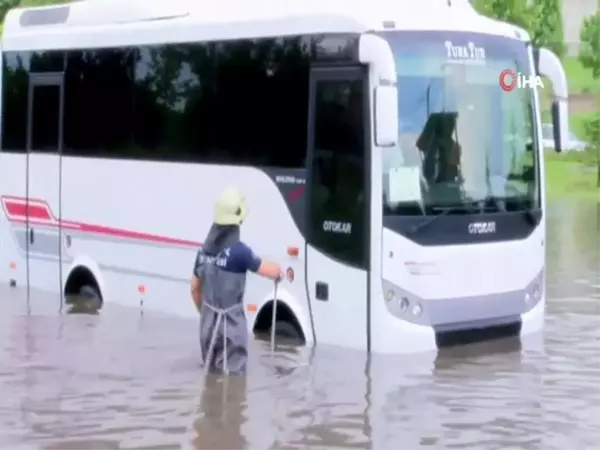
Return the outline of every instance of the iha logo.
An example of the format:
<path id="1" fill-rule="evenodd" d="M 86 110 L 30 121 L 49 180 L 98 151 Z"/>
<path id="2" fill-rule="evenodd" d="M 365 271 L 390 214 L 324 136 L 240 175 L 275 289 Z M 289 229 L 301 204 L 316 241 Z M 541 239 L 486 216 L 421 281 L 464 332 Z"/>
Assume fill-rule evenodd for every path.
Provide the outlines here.
<path id="1" fill-rule="evenodd" d="M 513 70 L 508 69 L 501 72 L 499 79 L 500 85 L 504 91 L 509 92 L 517 88 L 528 88 L 539 87 L 544 88 L 544 85 L 540 76 L 536 75 L 524 75 Z"/>

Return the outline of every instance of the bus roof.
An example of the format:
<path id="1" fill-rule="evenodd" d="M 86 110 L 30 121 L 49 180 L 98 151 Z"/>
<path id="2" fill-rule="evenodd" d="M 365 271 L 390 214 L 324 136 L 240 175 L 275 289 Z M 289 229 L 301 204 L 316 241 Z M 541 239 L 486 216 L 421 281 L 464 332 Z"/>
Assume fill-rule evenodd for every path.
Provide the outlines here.
<path id="1" fill-rule="evenodd" d="M 169 42 L 207 41 L 318 33 L 361 33 L 386 29 L 409 30 L 444 30 L 478 32 L 527 40 L 527 34 L 513 25 L 493 20 L 478 14 L 467 0 L 315 0 L 223 0 L 213 1 L 183 0 L 81 0 L 70 3 L 51 6 L 13 9 L 5 17 L 3 38 L 3 51 L 67 49 L 148 45 Z"/>

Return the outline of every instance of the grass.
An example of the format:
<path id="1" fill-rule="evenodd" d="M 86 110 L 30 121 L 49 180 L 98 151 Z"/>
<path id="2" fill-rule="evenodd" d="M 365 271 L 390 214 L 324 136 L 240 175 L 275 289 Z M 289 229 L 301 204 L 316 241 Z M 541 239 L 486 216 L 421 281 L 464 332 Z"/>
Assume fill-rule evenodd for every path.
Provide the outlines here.
<path id="1" fill-rule="evenodd" d="M 583 67 L 576 57 L 567 57 L 562 61 L 564 66 L 569 85 L 569 90 L 572 100 L 569 105 L 570 109 L 569 125 L 571 130 L 579 137 L 589 141 L 589 137 L 586 136 L 584 123 L 597 116 L 600 112 L 600 80 L 593 78 L 591 70 Z"/>
<path id="2" fill-rule="evenodd" d="M 569 115 L 569 128 L 575 135 L 581 139 L 585 140 L 586 135 L 585 130 L 585 123 L 591 119 L 598 116 L 600 113 L 600 111 L 587 111 L 589 112 L 574 113 Z M 547 110 L 542 111 L 542 123 L 551 123 L 551 119 L 550 112 Z"/>
<path id="3" fill-rule="evenodd" d="M 546 152 L 545 159 L 546 191 L 548 200 L 565 199 L 580 199 L 600 201 L 600 188 L 597 187 L 597 169 L 592 163 L 592 158 L 597 157 L 589 152 L 574 152 L 562 154 L 558 154 L 553 152 Z"/>
<path id="4" fill-rule="evenodd" d="M 552 151 L 545 151 L 545 165 L 547 198 L 551 200 L 563 198 L 578 199 L 589 199 L 600 201 L 600 188 L 597 184 L 597 167 L 600 156 L 597 151 L 592 149 L 582 152 L 557 153 Z M 578 137 L 585 138 L 584 125 L 587 120 L 598 115 L 598 111 L 592 111 L 571 115 L 569 119 L 570 128 Z"/>
<path id="5" fill-rule="evenodd" d="M 583 94 L 587 93 L 592 94 L 600 94 L 600 81 L 593 79 L 591 70 L 583 67 L 577 57 L 572 56 L 568 57 L 565 57 L 562 62 L 566 73 L 569 85 L 569 90 L 571 94 Z"/>
<path id="6" fill-rule="evenodd" d="M 577 136 L 581 138 L 585 138 L 585 123 L 592 119 L 592 118 L 597 117 L 600 111 L 591 111 L 587 112 L 577 113 L 570 115 L 569 120 L 569 124 L 570 128 Z"/>
<path id="7" fill-rule="evenodd" d="M 559 154 L 549 151 L 545 152 L 546 193 L 549 200 L 562 199 L 588 199 L 600 201 L 600 188 L 597 184 L 597 167 L 599 155 L 593 150 L 582 152 L 572 152 Z M 600 114 L 600 80 L 594 80 L 590 69 L 584 68 L 576 57 L 564 57 L 563 64 L 568 82 L 571 99 L 569 106 L 570 113 L 569 120 L 569 128 L 575 135 L 584 140 L 589 139 L 585 132 L 585 123 L 590 119 Z M 551 122 L 550 114 L 548 110 L 552 87 L 548 80 L 544 80 L 545 88 L 541 96 L 543 108 L 542 115 L 543 122 L 547 123 Z"/>

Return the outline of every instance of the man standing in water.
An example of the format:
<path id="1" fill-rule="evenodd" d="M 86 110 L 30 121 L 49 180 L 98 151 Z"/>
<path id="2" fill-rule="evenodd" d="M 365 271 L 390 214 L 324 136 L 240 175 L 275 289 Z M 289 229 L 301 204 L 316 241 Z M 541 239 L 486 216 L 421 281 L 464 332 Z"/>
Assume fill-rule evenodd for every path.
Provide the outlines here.
<path id="1" fill-rule="evenodd" d="M 237 188 L 227 188 L 220 194 L 215 207 L 215 217 L 203 247 L 198 251 L 191 281 L 191 296 L 201 316 L 200 325 L 200 343 L 206 371 L 225 373 L 242 373 L 246 371 L 248 333 L 243 301 L 247 270 L 276 281 L 282 278 L 282 272 L 278 263 L 260 260 L 250 248 L 240 240 L 240 227 L 247 215 L 248 210 L 244 196 Z"/>

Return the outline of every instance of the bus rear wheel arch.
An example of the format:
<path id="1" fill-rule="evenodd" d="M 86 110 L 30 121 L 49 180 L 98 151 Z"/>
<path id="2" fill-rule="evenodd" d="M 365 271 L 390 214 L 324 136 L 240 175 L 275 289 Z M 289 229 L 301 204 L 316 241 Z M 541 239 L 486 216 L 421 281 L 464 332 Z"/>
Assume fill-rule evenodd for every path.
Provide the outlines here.
<path id="1" fill-rule="evenodd" d="M 64 290 L 65 303 L 76 310 L 82 310 L 97 311 L 101 309 L 103 305 L 103 300 L 101 290 L 95 277 L 89 269 L 83 266 L 78 266 L 72 270 L 67 279 Z"/>
<path id="2" fill-rule="evenodd" d="M 284 339 L 288 343 L 298 345 L 306 345 L 306 340 L 303 331 L 295 315 L 286 303 L 278 300 L 275 325 L 276 337 Z M 270 301 L 263 306 L 259 312 L 254 324 L 253 331 L 254 335 L 260 338 L 270 339 L 271 332 L 274 302 Z"/>

